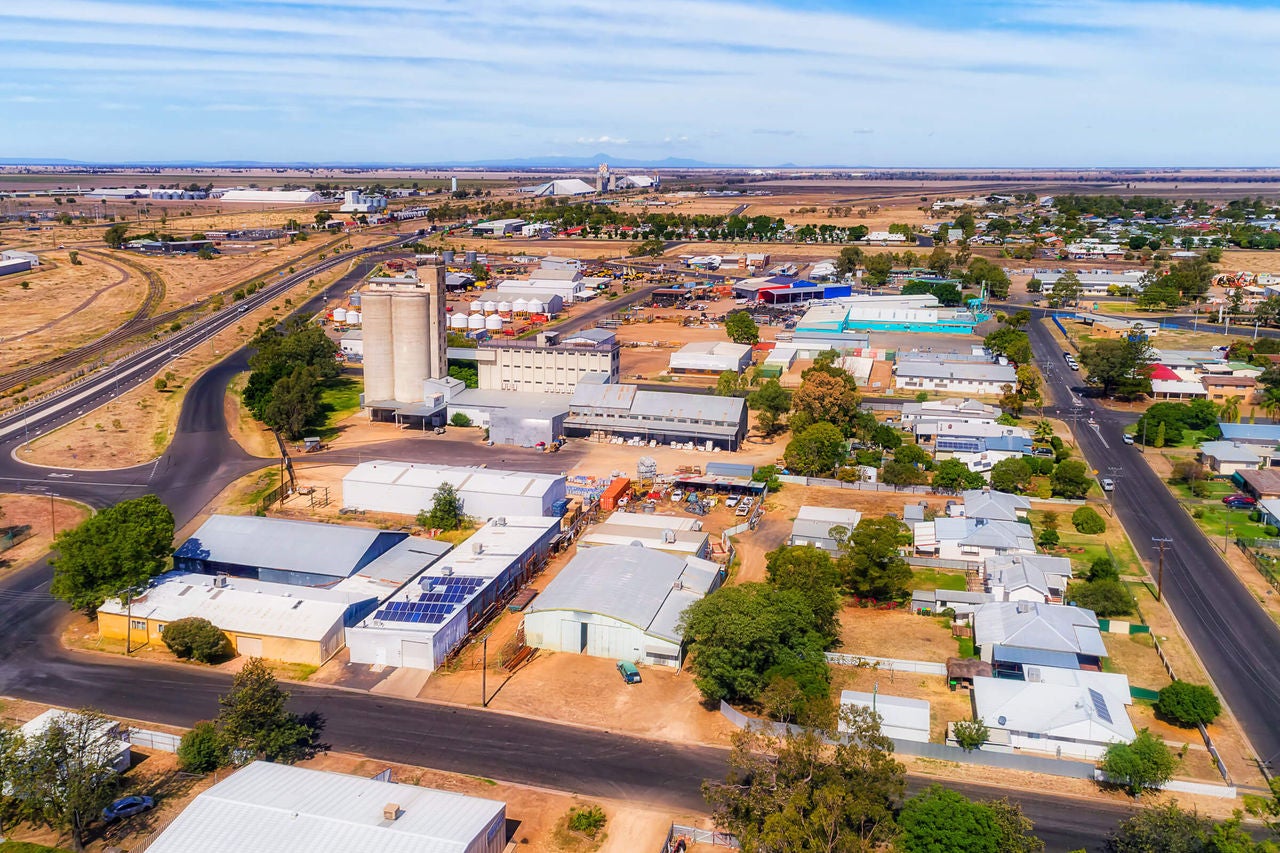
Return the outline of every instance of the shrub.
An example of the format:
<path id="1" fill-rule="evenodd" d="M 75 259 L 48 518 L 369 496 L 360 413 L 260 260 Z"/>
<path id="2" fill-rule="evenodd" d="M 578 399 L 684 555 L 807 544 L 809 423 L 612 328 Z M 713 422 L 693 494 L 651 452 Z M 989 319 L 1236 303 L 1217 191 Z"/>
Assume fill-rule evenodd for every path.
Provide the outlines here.
<path id="1" fill-rule="evenodd" d="M 1087 574 L 1088 581 L 1107 580 L 1119 580 L 1119 571 L 1112 560 L 1107 557 L 1099 557 L 1093 561 Z"/>
<path id="2" fill-rule="evenodd" d="M 207 620 L 199 617 L 187 617 L 167 624 L 161 636 L 166 646 L 179 658 L 190 658 L 203 663 L 210 663 L 227 656 L 230 651 L 230 643 L 223 632 Z"/>
<path id="3" fill-rule="evenodd" d="M 1058 546 L 1060 539 L 1059 534 L 1053 530 L 1043 530 L 1040 534 L 1037 540 L 1037 544 L 1042 548 L 1051 549 Z"/>
<path id="4" fill-rule="evenodd" d="M 567 823 L 569 829 L 586 835 L 594 839 L 604 827 L 607 821 L 606 816 L 600 806 L 596 805 L 585 807 L 572 807 L 569 812 Z"/>
<path id="5" fill-rule="evenodd" d="M 1106 618 L 1129 615 L 1135 610 L 1133 600 L 1129 591 L 1121 581 L 1110 579 L 1088 581 L 1084 583 L 1072 583 L 1068 585 L 1065 598 L 1067 602 L 1092 611 L 1100 618 Z"/>
<path id="6" fill-rule="evenodd" d="M 1072 523 L 1078 533 L 1092 535 L 1104 533 L 1106 529 L 1106 522 L 1092 507 L 1083 506 L 1076 509 L 1072 515 Z"/>
<path id="7" fill-rule="evenodd" d="M 1221 702 L 1210 687 L 1181 681 L 1175 681 L 1159 691 L 1159 697 L 1155 705 L 1155 710 L 1161 717 L 1181 726 L 1190 727 L 1211 722 L 1221 714 Z"/>
<path id="8" fill-rule="evenodd" d="M 963 720 L 955 722 L 953 726 L 953 732 L 956 740 L 960 747 L 966 751 L 978 749 L 986 742 L 989 736 L 989 730 L 979 718 L 972 720 Z"/>
<path id="9" fill-rule="evenodd" d="M 227 753 L 224 741 L 213 722 L 202 721 L 196 723 L 193 729 L 184 734 L 177 751 L 177 757 L 182 770 L 193 773 L 207 773 L 217 769 L 226 763 Z"/>
<path id="10" fill-rule="evenodd" d="M 459 427 L 469 427 L 472 425 L 472 421 L 469 416 L 462 412 L 455 412 L 450 419 L 450 424 Z"/>
<path id="11" fill-rule="evenodd" d="M 1268 538 L 1275 538 L 1280 537 L 1280 527 L 1273 525 L 1267 525 L 1264 530 L 1265 534 Z"/>

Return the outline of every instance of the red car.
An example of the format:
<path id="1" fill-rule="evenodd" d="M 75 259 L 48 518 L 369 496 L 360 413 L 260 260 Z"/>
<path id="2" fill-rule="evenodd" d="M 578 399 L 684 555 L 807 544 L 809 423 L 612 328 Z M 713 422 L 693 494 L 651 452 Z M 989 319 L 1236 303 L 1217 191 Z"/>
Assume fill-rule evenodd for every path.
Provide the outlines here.
<path id="1" fill-rule="evenodd" d="M 1256 506 L 1256 500 L 1250 496 L 1236 493 L 1223 498 L 1222 502 L 1228 506 L 1234 508 L 1241 508 Z"/>

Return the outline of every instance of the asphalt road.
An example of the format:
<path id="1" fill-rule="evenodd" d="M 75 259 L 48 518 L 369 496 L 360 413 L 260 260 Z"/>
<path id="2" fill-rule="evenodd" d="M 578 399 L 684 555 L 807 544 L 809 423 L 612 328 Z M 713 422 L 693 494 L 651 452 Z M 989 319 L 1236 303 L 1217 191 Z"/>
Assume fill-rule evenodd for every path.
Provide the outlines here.
<path id="1" fill-rule="evenodd" d="M 1179 623 L 1263 762 L 1280 758 L 1280 714 L 1280 629 L 1255 601 L 1157 475 L 1144 462 L 1139 448 L 1122 443 L 1123 425 L 1133 422 L 1132 416 L 1112 412 L 1084 397 L 1080 375 L 1070 370 L 1062 359 L 1062 350 L 1042 324 L 1033 322 L 1028 326 L 1036 357 L 1055 400 L 1054 415 L 1070 418 L 1074 410 L 1082 413 L 1073 431 L 1090 467 L 1117 483 L 1111 498 L 1113 507 L 1143 559 L 1155 560 L 1153 538 L 1173 538 L 1165 553 L 1164 594 Z M 1086 421 L 1092 414 L 1096 427 Z"/>

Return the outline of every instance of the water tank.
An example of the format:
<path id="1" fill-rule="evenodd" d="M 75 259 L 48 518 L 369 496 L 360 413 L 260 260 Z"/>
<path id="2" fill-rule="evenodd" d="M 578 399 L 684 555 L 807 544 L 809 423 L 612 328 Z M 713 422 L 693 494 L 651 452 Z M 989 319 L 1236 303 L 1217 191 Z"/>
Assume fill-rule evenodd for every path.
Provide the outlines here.
<path id="1" fill-rule="evenodd" d="M 501 329 L 503 325 L 503 319 L 497 314 L 490 314 L 485 321 L 485 329 L 492 331 Z"/>
<path id="2" fill-rule="evenodd" d="M 485 327 L 485 319 L 484 315 L 478 313 L 476 314 L 472 314 L 468 319 L 468 329 L 473 330 L 483 330 Z"/>
<path id="3" fill-rule="evenodd" d="M 365 400 L 370 401 L 386 401 L 394 398 L 394 365 L 391 314 L 391 294 L 368 292 L 363 300 L 364 358 Z"/>
<path id="4" fill-rule="evenodd" d="M 468 250 L 465 254 L 465 264 L 469 267 L 475 263 L 477 259 L 477 252 L 474 250 Z"/>
<path id="5" fill-rule="evenodd" d="M 349 301 L 352 306 L 357 308 L 361 306 L 361 294 L 358 290 L 349 294 Z"/>
<path id="6" fill-rule="evenodd" d="M 335 323 L 345 323 L 347 320 L 347 310 L 340 307 L 333 310 L 333 319 Z"/>
<path id="7" fill-rule="evenodd" d="M 512 305 L 512 311 L 518 314 L 527 313 L 529 310 L 529 301 L 523 298 L 517 298 Z"/>
<path id="8" fill-rule="evenodd" d="M 353 310 L 348 310 L 346 314 L 346 322 L 350 325 L 362 325 L 362 317 L 361 313 Z"/>
<path id="9" fill-rule="evenodd" d="M 441 252 L 443 263 L 447 266 L 453 264 L 455 255 L 454 251 L 450 249 L 446 249 Z"/>
<path id="10" fill-rule="evenodd" d="M 450 316 L 449 323 L 450 328 L 455 329 L 466 330 L 468 327 L 468 315 L 461 313 L 457 313 Z"/>
<path id="11" fill-rule="evenodd" d="M 483 303 L 483 311 L 487 314 L 492 314 L 497 312 L 498 306 L 495 301 L 490 300 Z"/>
<path id="12" fill-rule="evenodd" d="M 528 311 L 534 314 L 543 313 L 545 309 L 541 300 L 535 298 L 528 301 Z"/>
<path id="13" fill-rule="evenodd" d="M 512 312 L 513 308 L 512 303 L 507 301 L 498 301 L 497 309 L 499 313 L 508 314 Z"/>
<path id="14" fill-rule="evenodd" d="M 479 300 L 475 300 L 470 303 L 470 311 L 473 313 L 478 313 L 483 311 L 484 303 Z"/>

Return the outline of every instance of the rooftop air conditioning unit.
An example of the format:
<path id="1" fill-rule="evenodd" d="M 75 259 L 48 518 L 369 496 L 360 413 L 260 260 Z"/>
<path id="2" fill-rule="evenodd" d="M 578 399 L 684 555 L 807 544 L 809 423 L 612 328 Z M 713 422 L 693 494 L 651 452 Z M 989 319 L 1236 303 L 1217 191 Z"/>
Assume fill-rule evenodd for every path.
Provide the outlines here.
<path id="1" fill-rule="evenodd" d="M 398 804 L 393 803 L 389 803 L 383 806 L 383 819 L 389 821 L 396 821 L 402 812 Z"/>

